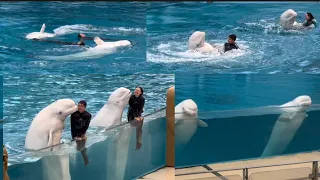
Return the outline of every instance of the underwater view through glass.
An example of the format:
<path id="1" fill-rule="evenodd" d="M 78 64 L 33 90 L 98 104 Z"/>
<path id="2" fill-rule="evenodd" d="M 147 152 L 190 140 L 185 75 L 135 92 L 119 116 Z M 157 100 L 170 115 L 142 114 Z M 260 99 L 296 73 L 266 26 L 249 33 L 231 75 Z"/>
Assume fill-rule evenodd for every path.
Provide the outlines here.
<path id="1" fill-rule="evenodd" d="M 198 127 L 196 132 L 187 145 L 181 147 L 177 138 L 176 139 L 175 166 L 178 167 L 200 165 L 222 162 L 258 158 L 262 158 L 288 154 L 320 150 L 320 143 L 318 140 L 318 131 L 320 124 L 319 120 L 320 112 L 320 104 L 315 109 L 306 113 L 302 112 L 298 114 L 287 113 L 279 114 L 269 114 L 263 115 L 262 111 L 260 115 L 242 116 L 237 116 L 225 118 L 216 118 L 212 112 L 212 119 L 203 119 L 202 111 L 198 114 L 200 119 L 207 124 L 207 127 Z M 232 115 L 232 111 L 221 112 L 222 113 Z M 210 112 L 204 113 L 206 118 L 210 117 Z M 291 114 L 293 119 L 290 118 Z"/>
<path id="2" fill-rule="evenodd" d="M 175 166 L 191 166 L 195 165 L 273 156 L 294 153 L 312 151 L 320 149 L 320 144 L 317 140 L 317 130 L 320 125 L 319 119 L 320 113 L 320 92 L 318 91 L 320 86 L 320 77 L 316 75 L 232 75 L 198 74 L 192 75 L 184 73 L 176 73 L 175 85 L 176 95 L 175 151 Z M 193 116 L 188 112 L 198 110 L 197 116 Z M 284 106 L 292 108 L 280 107 Z"/>

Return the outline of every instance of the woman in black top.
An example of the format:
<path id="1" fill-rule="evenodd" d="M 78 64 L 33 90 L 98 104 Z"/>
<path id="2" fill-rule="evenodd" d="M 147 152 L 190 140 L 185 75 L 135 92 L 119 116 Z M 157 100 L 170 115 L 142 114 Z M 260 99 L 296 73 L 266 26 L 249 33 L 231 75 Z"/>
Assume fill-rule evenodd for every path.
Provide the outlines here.
<path id="1" fill-rule="evenodd" d="M 302 25 L 306 27 L 310 27 L 308 26 L 314 25 L 315 28 L 316 24 L 316 21 L 312 13 L 308 12 L 307 12 L 305 16 L 306 21 L 305 22 L 304 21 Z"/>
<path id="2" fill-rule="evenodd" d="M 132 125 L 137 127 L 136 132 L 137 143 L 136 146 L 136 150 L 138 150 L 141 148 L 142 144 L 142 131 L 143 119 L 142 115 L 145 102 L 145 100 L 143 96 L 143 90 L 141 87 L 137 87 L 134 92 L 134 94 L 130 97 L 129 104 L 128 115 L 127 113 L 128 122 L 132 122 L 133 121 Z"/>

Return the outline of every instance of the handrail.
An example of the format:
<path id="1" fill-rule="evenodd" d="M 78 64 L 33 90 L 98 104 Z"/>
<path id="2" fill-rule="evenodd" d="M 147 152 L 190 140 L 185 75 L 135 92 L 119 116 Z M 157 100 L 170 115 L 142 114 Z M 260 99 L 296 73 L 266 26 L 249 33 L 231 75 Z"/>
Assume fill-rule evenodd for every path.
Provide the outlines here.
<path id="1" fill-rule="evenodd" d="M 175 174 L 175 176 L 179 176 L 188 175 L 197 174 L 210 173 L 217 172 L 230 171 L 239 170 L 250 169 L 254 169 L 268 167 L 282 166 L 298 164 L 311 163 L 317 162 L 320 161 L 320 158 L 319 160 L 303 161 L 288 163 L 273 164 L 269 165 L 253 166 L 247 166 L 240 168 L 234 168 L 222 169 L 212 170 L 202 171 L 186 173 Z M 194 166 L 187 166 L 189 167 L 177 168 L 175 169 L 182 169 L 192 167 L 196 167 Z"/>
<path id="2" fill-rule="evenodd" d="M 61 143 L 50 146 L 36 150 L 26 151 L 25 153 L 21 153 L 23 154 L 28 153 L 26 154 L 30 153 L 40 151 L 47 149 L 50 149 L 57 146 L 61 145 L 66 144 L 65 142 L 61 142 Z M 137 122 L 137 120 L 133 120 L 135 121 L 127 122 L 123 123 L 119 125 L 110 127 L 110 128 L 105 129 L 106 131 L 122 127 L 132 123 Z M 166 107 L 165 107 L 158 109 L 155 111 L 144 116 L 145 119 L 147 117 L 153 115 L 166 109 Z M 18 156 L 21 156 L 21 154 L 16 154 L 18 155 L 11 156 L 10 159 Z M 69 143 L 74 141 L 76 140 L 72 140 L 67 143 Z"/>

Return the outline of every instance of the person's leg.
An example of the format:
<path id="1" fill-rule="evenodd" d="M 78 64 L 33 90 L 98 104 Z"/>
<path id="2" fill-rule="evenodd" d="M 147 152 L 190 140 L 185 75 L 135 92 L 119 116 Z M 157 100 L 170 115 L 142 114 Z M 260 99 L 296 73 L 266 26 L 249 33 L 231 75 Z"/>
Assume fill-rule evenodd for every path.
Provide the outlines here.
<path id="1" fill-rule="evenodd" d="M 137 126 L 136 131 L 136 142 L 137 140 L 136 146 L 136 150 L 139 150 L 141 148 L 142 144 L 142 131 L 143 123 L 143 119 L 139 122 L 140 124 L 141 125 Z"/>
<path id="2" fill-rule="evenodd" d="M 81 152 L 84 162 L 85 167 L 89 162 L 89 160 L 87 154 L 87 148 L 85 146 L 86 142 L 86 138 L 84 138 L 80 141 L 81 145 Z"/>

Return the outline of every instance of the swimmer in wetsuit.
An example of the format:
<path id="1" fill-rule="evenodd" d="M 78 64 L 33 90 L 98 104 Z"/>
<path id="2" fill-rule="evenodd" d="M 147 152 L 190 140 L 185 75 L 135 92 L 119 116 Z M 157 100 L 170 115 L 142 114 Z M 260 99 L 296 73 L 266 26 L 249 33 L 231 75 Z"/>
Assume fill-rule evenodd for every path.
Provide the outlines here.
<path id="1" fill-rule="evenodd" d="M 79 33 L 77 37 L 79 38 L 77 39 L 88 40 L 94 40 L 94 37 L 88 37 L 84 34 L 83 33 Z M 99 38 L 102 40 L 112 40 L 114 39 L 104 38 Z"/>
<path id="2" fill-rule="evenodd" d="M 91 115 L 90 113 L 86 111 L 86 107 L 87 103 L 83 100 L 81 100 L 78 104 L 78 110 L 71 115 L 71 131 L 72 139 L 76 141 L 77 145 L 77 150 L 82 152 L 81 153 L 82 155 L 84 160 L 84 164 L 87 165 L 89 162 L 86 152 L 85 144 L 86 142 L 87 137 L 85 135 L 90 123 L 91 119 Z"/>
<path id="3" fill-rule="evenodd" d="M 134 92 L 134 94 L 130 97 L 129 104 L 128 115 L 127 113 L 128 122 L 134 122 L 130 125 L 138 127 L 136 129 L 136 141 L 137 139 L 136 146 L 136 150 L 138 150 L 141 148 L 142 144 L 142 131 L 143 119 L 142 115 L 145 102 L 145 98 L 143 96 L 143 90 L 141 87 L 137 87 Z"/>
<path id="4" fill-rule="evenodd" d="M 231 34 L 230 36 L 229 34 L 228 41 L 228 42 L 224 44 L 224 52 L 226 52 L 233 49 L 239 49 L 238 45 L 235 43 L 236 39 L 236 35 L 235 34 Z"/>
<path id="5" fill-rule="evenodd" d="M 85 35 L 84 37 L 80 36 L 80 33 L 78 36 L 79 41 L 77 42 L 69 42 L 57 41 L 53 40 L 41 39 L 34 38 L 33 40 L 35 41 L 50 42 L 51 42 L 64 45 L 74 45 L 85 46 L 84 39 Z"/>
<path id="6" fill-rule="evenodd" d="M 307 12 L 305 16 L 305 18 L 306 20 L 301 24 L 305 27 L 312 27 L 313 24 L 313 27 L 316 27 L 316 20 L 313 15 L 312 13 L 308 12 Z"/>

